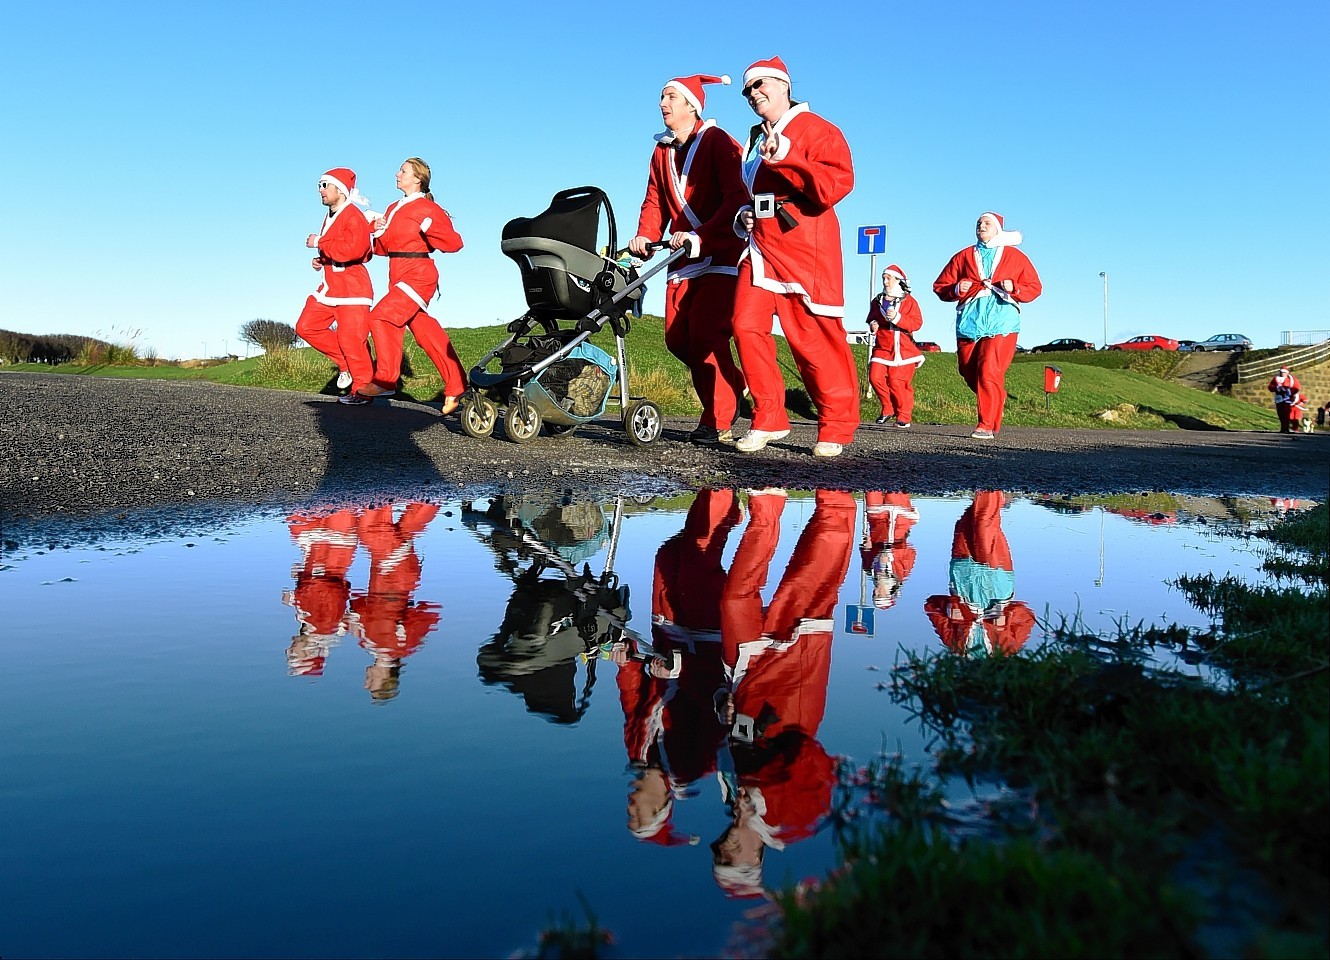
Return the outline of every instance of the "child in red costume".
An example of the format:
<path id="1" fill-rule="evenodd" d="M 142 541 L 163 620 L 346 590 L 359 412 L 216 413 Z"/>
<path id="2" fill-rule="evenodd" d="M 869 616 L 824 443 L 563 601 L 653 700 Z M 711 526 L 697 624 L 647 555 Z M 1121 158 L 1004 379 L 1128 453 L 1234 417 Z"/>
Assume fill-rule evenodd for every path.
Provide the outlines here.
<path id="1" fill-rule="evenodd" d="M 454 253 L 464 245 L 447 212 L 435 202 L 429 188 L 431 169 L 422 159 L 413 157 L 403 162 L 397 174 L 397 187 L 405 195 L 374 220 L 374 253 L 389 258 L 389 290 L 370 313 L 369 324 L 376 351 L 374 382 L 357 391 L 362 399 L 393 395 L 400 375 L 405 329 L 410 328 L 418 344 L 435 365 L 443 381 L 441 414 L 445 416 L 455 411 L 466 385 L 465 371 L 447 333 L 426 309 L 438 291 L 439 273 L 430 255 L 435 251 Z"/>
<path id="2" fill-rule="evenodd" d="M 733 443 L 732 427 L 745 382 L 730 349 L 737 263 L 743 244 L 732 230 L 733 212 L 746 200 L 738 143 L 711 120 L 702 120 L 706 83 L 730 83 L 729 78 L 698 75 L 671 79 L 661 92 L 660 107 L 667 130 L 657 136 L 636 235 L 629 243 L 630 253 L 646 258 L 648 244 L 666 235 L 672 250 L 689 245 L 690 257 L 672 264 L 666 289 L 665 316 L 665 343 L 670 352 L 687 366 L 703 409 L 698 427 L 689 436 L 695 442 Z"/>
<path id="3" fill-rule="evenodd" d="M 1293 416 L 1293 406 L 1301 390 L 1301 384 L 1287 367 L 1279 369 L 1268 385 L 1268 389 L 1274 396 L 1275 405 L 1280 424 L 1280 433 L 1296 433 L 1301 415 L 1296 420 Z"/>
<path id="4" fill-rule="evenodd" d="M 790 426 L 785 406 L 785 382 L 777 360 L 772 321 L 776 314 L 808 393 L 818 411 L 818 440 L 812 451 L 816 456 L 835 457 L 851 442 L 861 419 L 857 365 L 845 336 L 840 226 L 834 208 L 854 187 L 854 172 L 849 147 L 840 129 L 791 99 L 789 75 L 781 58 L 756 62 L 744 73 L 743 94 L 763 122 L 753 127 L 744 155 L 743 177 L 752 201 L 737 212 L 734 231 L 749 244 L 739 263 L 733 334 L 754 404 L 752 428 L 735 446 L 743 453 L 755 452 L 788 435 Z"/>
<path id="5" fill-rule="evenodd" d="M 904 582 L 912 571 L 917 555 L 915 548 L 906 541 L 910 531 L 919 518 L 908 494 L 870 491 L 865 493 L 865 509 L 868 527 L 860 550 L 864 571 L 873 576 L 873 602 L 878 609 L 887 609 L 895 605 Z"/>
<path id="6" fill-rule="evenodd" d="M 871 353 L 869 369 L 870 382 L 881 404 L 881 414 L 877 420 L 877 424 L 885 424 L 894 419 L 898 428 L 908 429 L 911 425 L 914 405 L 913 377 L 925 358 L 911 335 L 922 327 L 922 314 L 917 300 L 910 294 L 907 277 L 901 267 L 892 263 L 882 274 L 883 292 L 872 299 L 867 318 L 868 328 L 875 338 Z"/>
<path id="7" fill-rule="evenodd" d="M 959 373 L 977 397 L 978 423 L 971 435 L 973 439 L 992 440 L 1000 430 L 1006 397 L 1005 376 L 1014 356 L 1020 324 L 1020 304 L 1031 302 L 1042 293 L 1042 284 L 1029 258 L 1016 248 L 1023 238 L 1018 231 L 1005 231 L 1003 217 L 990 211 L 980 215 L 976 224 L 976 244 L 955 253 L 934 282 L 933 289 L 942 301 L 958 303 L 956 327 Z"/>
<path id="8" fill-rule="evenodd" d="M 311 265 L 323 273 L 323 281 L 308 299 L 295 325 L 297 335 L 335 362 L 339 371 L 337 382 L 339 388 L 351 387 L 353 391 L 340 399 L 344 402 L 353 402 L 354 390 L 370 383 L 374 372 L 368 345 L 370 305 L 373 301 L 372 282 L 364 264 L 372 257 L 369 225 L 355 205 L 369 203 L 355 188 L 356 174 L 347 168 L 333 168 L 318 180 L 318 191 L 322 202 L 329 210 L 318 233 L 307 236 L 306 247 L 319 250 Z"/>

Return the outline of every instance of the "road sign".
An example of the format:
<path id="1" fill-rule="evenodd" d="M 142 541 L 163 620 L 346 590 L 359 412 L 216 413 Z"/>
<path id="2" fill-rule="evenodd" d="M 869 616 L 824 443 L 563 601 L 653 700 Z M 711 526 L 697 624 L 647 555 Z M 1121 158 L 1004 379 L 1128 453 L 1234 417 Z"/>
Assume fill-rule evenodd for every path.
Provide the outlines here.
<path id="1" fill-rule="evenodd" d="M 845 630 L 847 634 L 872 636 L 874 629 L 874 617 L 875 607 L 847 604 L 845 608 Z"/>
<path id="2" fill-rule="evenodd" d="M 865 255 L 874 255 L 884 253 L 886 242 L 886 225 L 870 225 L 858 227 L 858 254 Z"/>

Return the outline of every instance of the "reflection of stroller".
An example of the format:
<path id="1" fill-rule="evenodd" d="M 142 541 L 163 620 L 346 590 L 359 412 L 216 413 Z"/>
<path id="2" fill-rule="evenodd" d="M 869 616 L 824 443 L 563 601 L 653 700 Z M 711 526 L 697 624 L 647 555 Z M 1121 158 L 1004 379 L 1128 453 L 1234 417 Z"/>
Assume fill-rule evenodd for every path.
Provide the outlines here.
<path id="1" fill-rule="evenodd" d="M 687 253 L 683 247 L 639 277 L 635 267 L 596 253 L 600 209 L 608 222 L 608 253 L 618 248 L 614 218 L 607 196 L 596 187 L 580 187 L 556 193 L 548 209 L 535 217 L 513 219 L 504 227 L 500 249 L 520 266 L 528 311 L 507 326 L 511 335 L 472 368 L 459 411 L 464 432 L 475 438 L 490 437 L 499 418 L 499 406 L 506 406 L 505 429 L 508 439 L 521 443 L 537 437 L 543 424 L 556 437 L 602 415 L 616 377 L 624 427 L 632 444 L 645 445 L 658 439 L 663 425 L 658 407 L 648 399 L 630 397 L 624 342 L 629 329 L 628 312 L 639 309 L 646 279 Z M 607 322 L 615 333 L 617 358 L 588 341 Z"/>
<path id="2" fill-rule="evenodd" d="M 513 579 L 515 588 L 498 631 L 479 651 L 477 661 L 483 683 L 500 684 L 523 697 L 528 710 L 563 725 L 577 722 L 588 707 L 600 649 L 621 640 L 633 644 L 627 624 L 630 616 L 627 585 L 620 585 L 612 569 L 623 505 L 618 500 L 608 532 L 600 505 L 589 503 L 554 504 L 538 512 L 528 503 L 500 498 L 484 510 L 463 509 L 462 521 L 494 551 L 498 568 Z M 607 544 L 604 573 L 596 577 L 585 563 L 580 573 L 574 564 Z M 587 672 L 579 693 L 577 681 L 578 662 L 584 664 Z"/>

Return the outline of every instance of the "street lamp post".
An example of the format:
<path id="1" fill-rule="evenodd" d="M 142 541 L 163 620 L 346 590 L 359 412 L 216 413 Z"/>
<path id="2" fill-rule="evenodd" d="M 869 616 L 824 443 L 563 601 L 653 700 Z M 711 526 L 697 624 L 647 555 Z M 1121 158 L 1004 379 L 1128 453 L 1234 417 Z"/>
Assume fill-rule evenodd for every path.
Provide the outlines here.
<path id="1" fill-rule="evenodd" d="M 1099 275 L 1103 281 L 1103 325 L 1104 347 L 1108 347 L 1108 276 L 1107 272 L 1100 272 Z"/>

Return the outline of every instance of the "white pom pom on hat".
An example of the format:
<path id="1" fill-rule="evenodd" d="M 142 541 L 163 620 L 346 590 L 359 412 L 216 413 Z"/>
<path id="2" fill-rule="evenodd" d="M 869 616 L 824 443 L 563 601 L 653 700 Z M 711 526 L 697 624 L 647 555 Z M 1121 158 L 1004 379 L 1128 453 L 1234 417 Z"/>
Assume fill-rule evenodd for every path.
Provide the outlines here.
<path id="1" fill-rule="evenodd" d="M 705 104 L 705 96 L 704 85 L 717 83 L 725 85 L 729 85 L 732 81 L 728 75 L 715 76 L 699 74 L 685 77 L 677 77 L 670 80 L 664 85 L 665 90 L 672 88 L 679 91 L 684 97 L 697 111 L 699 116 L 703 113 Z"/>

